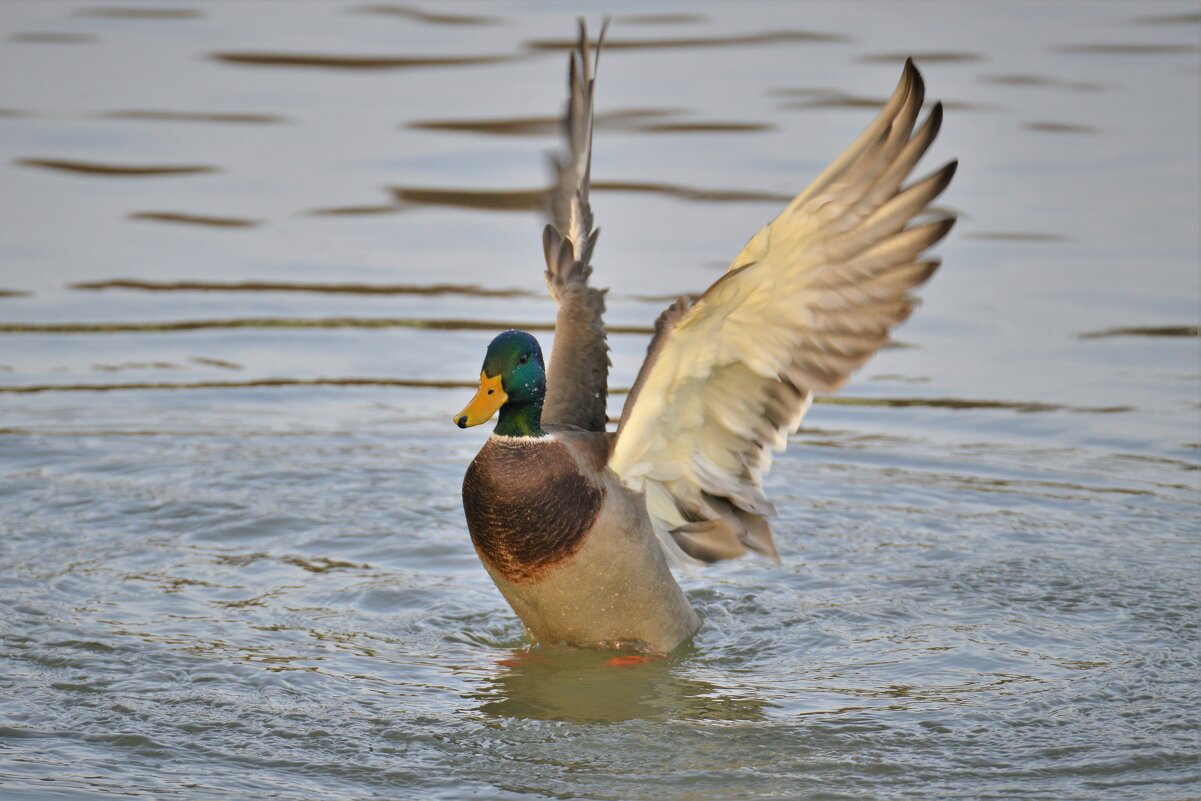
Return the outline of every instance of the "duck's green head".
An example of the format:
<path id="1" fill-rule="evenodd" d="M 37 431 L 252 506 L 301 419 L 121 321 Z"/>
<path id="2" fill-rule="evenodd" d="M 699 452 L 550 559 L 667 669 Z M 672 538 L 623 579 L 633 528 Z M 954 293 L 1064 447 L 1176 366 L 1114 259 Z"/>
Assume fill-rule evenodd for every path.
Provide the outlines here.
<path id="1" fill-rule="evenodd" d="M 510 330 L 497 336 L 489 345 L 480 375 L 480 386 L 475 396 L 467 406 L 455 416 L 454 421 L 461 429 L 487 422 L 499 410 L 501 415 L 494 433 L 504 436 L 543 436 L 540 419 L 546 388 L 545 366 L 540 346 L 534 337 L 524 331 Z"/>

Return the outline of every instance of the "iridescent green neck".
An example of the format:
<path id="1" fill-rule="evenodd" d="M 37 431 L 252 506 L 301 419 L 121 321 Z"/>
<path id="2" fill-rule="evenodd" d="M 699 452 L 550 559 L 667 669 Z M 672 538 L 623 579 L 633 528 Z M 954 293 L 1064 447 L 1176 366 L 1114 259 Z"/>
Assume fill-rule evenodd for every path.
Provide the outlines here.
<path id="1" fill-rule="evenodd" d="M 493 433 L 498 436 L 513 437 L 543 437 L 545 433 L 539 424 L 543 405 L 543 398 L 539 397 L 535 400 L 523 404 L 506 403 L 499 411 L 499 419 Z"/>

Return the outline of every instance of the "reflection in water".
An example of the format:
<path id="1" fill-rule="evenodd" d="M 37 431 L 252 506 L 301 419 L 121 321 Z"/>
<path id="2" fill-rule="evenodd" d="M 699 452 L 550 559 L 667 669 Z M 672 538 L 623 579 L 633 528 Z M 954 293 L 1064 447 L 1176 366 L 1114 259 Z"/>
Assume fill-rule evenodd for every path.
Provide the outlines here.
<path id="1" fill-rule="evenodd" d="M 695 24 L 708 21 L 708 17 L 698 14 L 676 13 L 646 13 L 644 14 L 619 14 L 612 18 L 615 23 L 621 25 L 664 25 Z"/>
<path id="2" fill-rule="evenodd" d="M 786 203 L 792 200 L 792 194 L 759 191 L 727 190 L 711 190 L 694 188 L 671 184 L 627 181 L 593 181 L 592 186 L 593 191 L 610 192 L 645 193 L 662 195 L 684 200 L 700 202 L 745 202 Z"/>
<path id="3" fill-rule="evenodd" d="M 1089 134 L 1099 132 L 1095 128 L 1083 125 L 1068 123 L 1049 121 L 1033 121 L 1023 123 L 1023 128 L 1035 131 L 1051 133 L 1082 133 Z"/>
<path id="4" fill-rule="evenodd" d="M 867 380 L 874 381 L 880 381 L 895 382 L 911 384 L 931 383 L 931 377 L 927 376 L 907 376 L 903 374 L 897 374 L 879 374 L 867 376 Z"/>
<path id="5" fill-rule="evenodd" d="M 1201 12 L 1193 12 L 1191 13 L 1154 15 L 1137 17 L 1133 20 L 1136 24 L 1145 25 L 1188 25 L 1201 24 Z"/>
<path id="6" fill-rule="evenodd" d="M 167 369 L 179 369 L 180 365 L 171 362 L 159 361 L 152 362 L 125 362 L 118 364 L 105 364 L 97 363 L 92 365 L 92 369 L 102 372 L 120 372 L 128 370 Z"/>
<path id="7" fill-rule="evenodd" d="M 840 406 L 859 406 L 901 408 L 911 407 L 938 408 L 954 410 L 970 410 L 1001 409 L 1027 413 L 1066 412 L 1094 414 L 1104 414 L 1123 413 L 1134 411 L 1132 406 L 1114 406 L 1092 407 L 1036 402 L 1023 402 L 977 399 L 906 397 L 894 398 L 841 396 L 818 396 L 814 402 Z"/>
<path id="8" fill-rule="evenodd" d="M 766 123 L 746 122 L 702 121 L 693 122 L 672 122 L 653 124 L 643 126 L 638 130 L 648 133 L 715 133 L 762 132 L 775 130 L 775 126 Z"/>
<path id="9" fill-rule="evenodd" d="M 432 67 L 469 66 L 502 63 L 518 60 L 521 56 L 459 56 L 431 57 L 326 55 L 322 54 L 245 52 L 218 52 L 210 55 L 211 59 L 227 63 L 241 65 L 267 67 L 292 67 L 362 71 Z"/>
<path id="10" fill-rule="evenodd" d="M 472 389 L 478 387 L 478 382 L 388 378 L 342 378 L 280 379 L 267 378 L 243 381 L 142 382 L 109 383 L 97 384 L 85 383 L 0 386 L 0 394 L 37 394 L 49 392 L 101 392 L 114 391 L 224 389 L 334 386 L 345 387 L 401 387 L 425 389 Z"/>
<path id="11" fill-rule="evenodd" d="M 491 289 L 474 285 L 448 284 L 415 285 L 411 284 L 313 283 L 262 281 L 239 281 L 233 282 L 211 281 L 150 281 L 130 279 L 110 279 L 112 280 L 77 282 L 70 284 L 71 289 L 90 290 L 121 289 L 160 292 L 191 291 L 244 292 L 292 292 L 359 295 L 461 295 L 477 297 L 542 297 L 541 293 L 518 289 Z M 674 294 L 668 300 L 675 300 Z"/>
<path id="12" fill-rule="evenodd" d="M 396 213 L 402 211 L 403 207 L 397 204 L 375 204 L 373 205 L 358 205 L 318 208 L 302 213 L 307 216 L 326 216 L 331 217 L 354 216 L 373 216 Z"/>
<path id="13" fill-rule="evenodd" d="M 983 83 L 1028 88 L 1040 87 L 1059 88 L 1085 92 L 1105 91 L 1109 86 L 1095 82 L 1067 81 L 1048 76 L 1019 73 L 1010 74 L 984 75 L 978 78 Z"/>
<path id="14" fill-rule="evenodd" d="M 366 564 L 355 563 L 323 556 L 317 557 L 306 557 L 299 555 L 275 555 L 264 552 L 250 552 L 233 554 L 217 554 L 212 557 L 214 562 L 219 565 L 245 567 L 261 561 L 276 562 L 301 568 L 307 572 L 319 574 L 339 569 L 366 570 L 371 567 Z"/>
<path id="15" fill-rule="evenodd" d="M 1040 232 L 1007 232 L 1001 231 L 995 232 L 985 231 L 960 234 L 962 238 L 987 241 L 1039 242 L 1044 243 L 1071 241 L 1069 237 L 1057 234 Z"/>
<path id="16" fill-rule="evenodd" d="M 509 321 L 423 318 L 369 317 L 337 317 L 315 318 L 263 317 L 141 322 L 51 323 L 0 323 L 0 334 L 28 334 L 133 333 L 187 331 L 214 329 L 238 329 L 265 328 L 269 329 L 396 328 L 408 328 L 434 330 L 473 330 L 496 331 L 517 328 L 528 331 L 554 331 L 554 322 Z M 606 331 L 609 335 L 620 334 L 651 335 L 654 330 L 651 326 L 605 325 Z"/>
<path id="17" fill-rule="evenodd" d="M 99 41 L 94 36 L 83 34 L 46 32 L 30 32 L 26 33 L 17 33 L 10 36 L 9 41 L 25 43 L 58 44 L 74 44 L 93 43 Z"/>
<path id="18" fill-rule="evenodd" d="M 1196 337 L 1201 336 L 1201 326 L 1191 325 L 1182 325 L 1178 326 L 1161 326 L 1119 327 L 1079 334 L 1079 339 L 1092 339 L 1118 337 Z"/>
<path id="19" fill-rule="evenodd" d="M 374 14 L 401 17 L 424 23 L 439 25 L 491 25 L 503 22 L 502 18 L 489 16 L 452 14 L 427 12 L 412 7 L 393 4 L 372 4 L 353 7 L 350 11 L 354 13 Z"/>
<path id="20" fill-rule="evenodd" d="M 210 123 L 253 124 L 274 124 L 291 122 L 288 118 L 279 115 L 251 113 L 217 113 L 134 109 L 105 112 L 98 115 L 102 118 L 145 121 L 195 122 Z"/>
<path id="21" fill-rule="evenodd" d="M 242 365 L 226 360 L 210 357 L 196 356 L 192 356 L 187 359 L 193 363 L 203 366 L 207 366 L 230 370 L 240 370 L 244 369 Z"/>
<path id="22" fill-rule="evenodd" d="M 122 290 L 157 292 L 194 292 L 307 293 L 339 295 L 389 296 L 393 295 L 540 298 L 546 297 L 541 291 L 513 288 L 492 288 L 466 284 L 383 284 L 261 281 L 199 281 L 195 280 L 163 281 L 118 278 L 106 280 L 75 282 L 68 285 L 71 289 L 87 291 Z M 609 297 L 638 302 L 659 303 L 670 303 L 683 296 L 694 302 L 699 295 L 684 293 L 656 294 L 610 293 Z M 23 296 L 27 293 L 11 292 L 13 296 Z M 0 297 L 5 296 L 5 291 L 0 289 Z"/>
<path id="23" fill-rule="evenodd" d="M 1076 44 L 1062 45 L 1056 48 L 1057 52 L 1115 55 L 1148 55 L 1190 53 L 1198 52 L 1199 48 L 1194 44 L 1121 43 L 1094 43 L 1090 44 Z"/>
<path id="24" fill-rule="evenodd" d="M 782 105 L 780 108 L 801 110 L 818 109 L 868 109 L 877 110 L 886 102 L 886 98 L 853 95 L 834 89 L 808 88 L 782 88 L 771 91 L 772 96 L 791 97 L 802 97 L 807 99 Z M 996 106 L 970 102 L 940 99 L 939 101 L 945 110 L 963 111 L 998 110 Z"/>
<path id="25" fill-rule="evenodd" d="M 498 211 L 541 211 L 546 208 L 547 190 L 463 190 L 405 187 L 393 187 L 389 189 L 401 203 L 417 205 L 446 206 L 462 208 Z"/>
<path id="26" fill-rule="evenodd" d="M 127 19 L 144 19 L 165 20 L 194 19 L 204 17 L 203 12 L 197 9 L 179 8 L 127 7 L 85 7 L 73 10 L 73 16 L 84 17 L 97 17 Z"/>
<path id="27" fill-rule="evenodd" d="M 757 698 L 735 697 L 711 683 L 682 676 L 687 661 L 685 653 L 665 658 L 632 657 L 620 652 L 545 646 L 513 651 L 511 656 L 499 661 L 500 671 L 484 680 L 468 697 L 479 702 L 479 711 L 495 717 L 586 723 L 607 723 L 631 720 L 673 720 L 748 721 L 763 720 L 769 703 Z"/>
<path id="28" fill-rule="evenodd" d="M 130 370 L 163 369 L 181 369 L 182 365 L 171 362 L 161 361 L 143 362 L 128 361 L 117 364 L 106 364 L 96 363 L 92 365 L 92 369 L 103 372 L 120 372 Z M 225 360 L 208 357 L 192 356 L 187 359 L 190 363 L 202 366 L 238 371 L 244 369 L 242 365 Z"/>
<path id="29" fill-rule="evenodd" d="M 210 216 L 175 212 L 135 212 L 127 215 L 127 219 L 133 220 L 152 221 L 222 228 L 246 228 L 260 226 L 262 222 L 257 220 L 241 218 Z"/>
<path id="30" fill-rule="evenodd" d="M 549 135 L 560 136 L 562 128 L 561 115 L 523 117 L 468 120 L 438 120 L 410 122 L 408 127 L 415 129 L 448 131 L 507 136 Z M 649 108 L 631 108 L 614 110 L 596 114 L 594 118 L 594 130 L 643 130 L 651 121 L 686 113 L 685 109 Z"/>
<path id="31" fill-rule="evenodd" d="M 851 95 L 834 89 L 805 88 L 801 87 L 793 88 L 786 88 L 773 89 L 770 95 L 784 97 L 804 97 L 809 99 L 785 105 L 785 108 L 807 109 L 836 108 L 865 108 L 878 109 L 883 104 L 880 98 Z"/>
<path id="32" fill-rule="evenodd" d="M 903 63 L 907 58 L 911 58 L 917 63 L 959 63 L 976 62 L 984 60 L 983 54 L 973 52 L 944 51 L 919 51 L 915 52 L 900 52 L 866 55 L 859 58 L 860 63 Z"/>
<path id="33" fill-rule="evenodd" d="M 776 31 L 730 36 L 675 38 L 669 39 L 634 39 L 606 38 L 604 47 L 608 50 L 633 49 L 662 49 L 752 45 L 797 42 L 809 42 L 832 43 L 850 41 L 841 35 L 795 30 Z M 538 39 L 525 42 L 525 47 L 534 50 L 568 50 L 576 46 L 576 39 Z M 590 46 L 595 47 L 595 40 Z"/>
<path id="34" fill-rule="evenodd" d="M 96 176 L 137 177 L 219 172 L 219 168 L 207 165 L 122 165 L 62 159 L 28 158 L 14 159 L 13 163 L 25 166 L 30 166 Z"/>
<path id="35" fill-rule="evenodd" d="M 419 205 L 441 206 L 496 211 L 541 212 L 546 206 L 547 191 L 543 189 L 523 190 L 497 190 L 441 189 L 421 187 L 391 187 L 391 191 L 401 203 Z M 757 191 L 700 189 L 671 184 L 633 181 L 594 181 L 590 184 L 593 192 L 654 194 L 695 202 L 745 202 L 786 203 L 792 199 L 792 194 Z"/>
<path id="36" fill-rule="evenodd" d="M 63 114 L 43 115 L 22 109 L 0 108 L 0 117 L 19 117 L 50 116 L 61 119 L 73 116 L 120 120 L 234 124 L 272 124 L 291 123 L 290 119 L 282 115 L 235 112 L 197 112 L 147 109 L 128 109 L 76 115 Z"/>

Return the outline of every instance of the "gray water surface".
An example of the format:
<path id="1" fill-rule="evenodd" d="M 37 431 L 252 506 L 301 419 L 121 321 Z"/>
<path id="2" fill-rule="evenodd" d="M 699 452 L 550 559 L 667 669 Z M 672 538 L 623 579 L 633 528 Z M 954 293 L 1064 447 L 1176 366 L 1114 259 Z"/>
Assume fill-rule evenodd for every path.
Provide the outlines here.
<path id="1" fill-rule="evenodd" d="M 719 798 L 1187 799 L 1201 797 L 1201 191 L 1199 25 L 1196 3 L 609 3 L 614 18 L 599 77 L 593 204 L 601 230 L 594 277 L 609 287 L 615 418 L 665 299 L 705 289 L 748 238 L 870 121 L 911 53 L 948 114 L 927 169 L 958 156 L 961 169 L 940 204 L 961 214 L 919 311 L 837 399 L 819 399 L 768 478 L 782 565 L 747 558 L 680 577 L 705 623 L 691 644 L 668 658 L 632 664 L 613 653 L 532 647 L 472 553 L 461 510 L 460 476 L 488 432 L 453 428 L 491 336 L 512 324 L 534 330 L 548 349 L 554 309 L 543 288 L 538 199 L 564 93 L 565 54 L 581 6 L 543 2 L 402 5 L 280 2 L 5 2 L 0 5 L 0 799 Z"/>

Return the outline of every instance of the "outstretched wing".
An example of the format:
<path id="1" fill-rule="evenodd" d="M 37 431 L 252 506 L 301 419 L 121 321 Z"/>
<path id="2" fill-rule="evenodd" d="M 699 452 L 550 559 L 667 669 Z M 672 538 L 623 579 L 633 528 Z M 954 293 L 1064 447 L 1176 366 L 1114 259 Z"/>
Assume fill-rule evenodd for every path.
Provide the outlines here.
<path id="1" fill-rule="evenodd" d="M 666 547 L 703 561 L 731 558 L 752 549 L 778 559 L 765 517 L 774 511 L 761 486 L 774 450 L 783 450 L 817 392 L 833 393 L 888 340 L 890 328 L 905 319 L 915 306 L 909 291 L 929 278 L 940 262 L 920 255 L 947 234 L 955 219 L 910 224 L 949 183 L 957 165 L 954 161 L 907 187 L 900 187 L 937 134 L 943 114 L 936 104 L 922 127 L 913 131 L 924 97 L 924 81 L 908 60 L 898 87 L 875 121 L 773 221 L 759 230 L 725 272 L 692 306 L 682 299 L 662 314 L 641 371 L 625 405 L 608 465 L 630 488 L 645 489 L 648 512 Z"/>
<path id="2" fill-rule="evenodd" d="M 599 231 L 594 229 L 589 194 L 593 112 L 594 74 L 604 36 L 604 28 L 597 44 L 597 62 L 591 62 L 585 25 L 581 20 L 579 44 L 569 57 L 569 98 L 565 124 L 568 152 L 551 157 L 557 181 L 550 194 L 550 210 L 553 223 L 545 227 L 543 240 L 548 288 L 558 304 L 554 343 L 548 370 L 547 392 L 542 419 L 545 423 L 574 425 L 589 430 L 605 430 L 609 356 L 603 323 L 604 291 L 587 285 L 592 271 L 590 261 Z"/>

